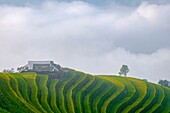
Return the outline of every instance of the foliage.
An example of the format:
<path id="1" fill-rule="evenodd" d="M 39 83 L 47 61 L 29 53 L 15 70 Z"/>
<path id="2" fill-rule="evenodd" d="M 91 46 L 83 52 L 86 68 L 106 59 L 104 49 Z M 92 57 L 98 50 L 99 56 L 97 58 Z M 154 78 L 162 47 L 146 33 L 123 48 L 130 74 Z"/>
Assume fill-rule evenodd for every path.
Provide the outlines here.
<path id="1" fill-rule="evenodd" d="M 21 66 L 23 67 L 18 67 L 17 70 L 19 72 L 21 72 L 25 70 L 25 69 L 29 69 L 28 68 L 27 66 Z"/>
<path id="2" fill-rule="evenodd" d="M 14 68 L 10 68 L 12 69 L 4 69 L 3 72 L 6 73 L 14 73 Z"/>
<path id="3" fill-rule="evenodd" d="M 129 71 L 130 71 L 127 65 L 122 65 L 121 69 L 120 70 L 119 75 L 125 75 L 126 76 Z"/>
<path id="4" fill-rule="evenodd" d="M 166 80 L 159 80 L 158 84 L 160 84 L 162 86 L 169 87 L 170 89 L 170 81 Z"/>
<path id="5" fill-rule="evenodd" d="M 115 112 L 120 113 L 125 112 L 134 113 L 145 113 L 149 112 L 162 113 L 170 113 L 170 96 L 170 89 L 165 87 L 160 86 L 146 81 L 128 77 L 112 76 L 94 76 L 73 70 L 70 70 L 68 73 L 59 79 L 52 79 L 46 75 L 38 75 L 35 73 L 0 73 L 0 112 L 5 113 L 5 112 L 18 113 L 75 113 L 98 113 Z"/>

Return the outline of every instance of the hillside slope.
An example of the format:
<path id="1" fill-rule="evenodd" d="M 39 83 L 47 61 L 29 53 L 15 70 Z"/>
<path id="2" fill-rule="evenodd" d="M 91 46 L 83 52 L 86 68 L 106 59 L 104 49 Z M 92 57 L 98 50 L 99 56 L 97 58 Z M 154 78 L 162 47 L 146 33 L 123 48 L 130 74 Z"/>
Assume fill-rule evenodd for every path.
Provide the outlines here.
<path id="1" fill-rule="evenodd" d="M 138 79 L 126 77 L 112 76 L 94 76 L 80 72 L 71 70 L 65 75 L 59 79 L 50 79 L 50 77 L 46 75 L 38 75 L 35 73 L 0 73 L 0 113 L 75 113 L 122 113 L 170 113 L 170 89 L 148 82 L 143 81 Z"/>

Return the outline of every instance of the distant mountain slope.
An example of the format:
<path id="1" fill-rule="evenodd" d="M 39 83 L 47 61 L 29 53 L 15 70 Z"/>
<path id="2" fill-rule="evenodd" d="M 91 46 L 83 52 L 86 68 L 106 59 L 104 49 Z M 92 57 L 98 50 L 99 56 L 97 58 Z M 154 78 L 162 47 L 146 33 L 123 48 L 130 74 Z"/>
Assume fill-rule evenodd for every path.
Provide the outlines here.
<path id="1" fill-rule="evenodd" d="M 46 75 L 38 75 L 35 73 L 0 73 L 0 113 L 75 113 L 122 113 L 170 113 L 170 89 L 148 82 L 147 82 L 134 78 L 115 76 L 94 76 L 73 70 L 70 70 L 68 73 L 59 79 L 52 79 Z"/>

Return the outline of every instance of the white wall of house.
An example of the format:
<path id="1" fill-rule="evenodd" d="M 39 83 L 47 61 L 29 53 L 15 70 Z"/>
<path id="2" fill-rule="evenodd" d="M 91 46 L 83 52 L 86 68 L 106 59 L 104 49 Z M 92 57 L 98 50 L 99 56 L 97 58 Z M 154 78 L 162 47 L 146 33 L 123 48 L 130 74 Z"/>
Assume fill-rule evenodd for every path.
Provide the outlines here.
<path id="1" fill-rule="evenodd" d="M 28 61 L 28 69 L 33 69 L 33 65 L 36 64 L 50 64 L 54 62 L 52 61 Z"/>

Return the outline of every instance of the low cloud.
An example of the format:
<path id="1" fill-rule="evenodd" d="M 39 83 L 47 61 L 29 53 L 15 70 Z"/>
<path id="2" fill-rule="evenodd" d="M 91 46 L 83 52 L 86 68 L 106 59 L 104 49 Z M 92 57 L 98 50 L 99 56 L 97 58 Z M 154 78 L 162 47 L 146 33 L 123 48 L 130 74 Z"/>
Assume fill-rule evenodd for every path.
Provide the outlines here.
<path id="1" fill-rule="evenodd" d="M 170 48 L 169 50 L 170 40 L 169 38 L 170 34 L 170 17 L 169 13 L 170 9 L 170 4 L 165 4 L 159 5 L 157 4 L 143 3 L 137 7 L 127 7 L 118 5 L 114 5 L 113 7 L 104 8 L 93 5 L 87 2 L 74 1 L 72 2 L 45 2 L 38 6 L 33 6 L 35 5 L 21 7 L 8 5 L 1 5 L 0 8 L 0 50 L 1 55 L 0 58 L 0 69 L 15 67 L 25 64 L 29 60 L 54 60 L 62 65 L 95 74 L 116 74 L 119 70 L 122 64 L 128 64 L 131 70 L 129 74 L 136 77 L 149 79 L 151 81 L 155 82 L 163 78 L 170 79 L 168 76 L 168 69 L 170 62 Z"/>

